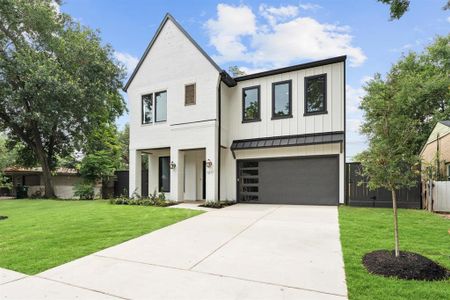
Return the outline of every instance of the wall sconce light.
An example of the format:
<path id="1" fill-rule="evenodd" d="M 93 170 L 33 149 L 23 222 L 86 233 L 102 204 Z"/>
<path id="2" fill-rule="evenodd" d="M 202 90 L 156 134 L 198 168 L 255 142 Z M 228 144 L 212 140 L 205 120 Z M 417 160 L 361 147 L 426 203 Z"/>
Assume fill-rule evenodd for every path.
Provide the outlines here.
<path id="1" fill-rule="evenodd" d="M 172 161 L 170 163 L 170 169 L 172 169 L 172 170 L 176 168 L 176 164 Z"/>
<path id="2" fill-rule="evenodd" d="M 211 168 L 212 166 L 212 162 L 209 158 L 206 163 L 206 167 Z"/>

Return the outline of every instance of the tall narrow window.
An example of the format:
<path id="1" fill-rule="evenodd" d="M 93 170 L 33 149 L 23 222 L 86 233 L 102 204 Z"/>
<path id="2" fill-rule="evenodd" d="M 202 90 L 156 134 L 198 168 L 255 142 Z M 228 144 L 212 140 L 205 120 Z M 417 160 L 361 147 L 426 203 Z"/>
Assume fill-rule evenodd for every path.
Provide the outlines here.
<path id="1" fill-rule="evenodd" d="M 159 192 L 170 192 L 170 157 L 159 157 Z"/>
<path id="2" fill-rule="evenodd" d="M 326 91 L 327 79 L 326 74 L 322 74 L 314 76 L 305 77 L 305 115 L 323 114 L 327 113 L 327 109 L 326 105 L 327 99 Z"/>
<path id="3" fill-rule="evenodd" d="M 168 92 L 164 91 L 163 92 L 159 92 L 155 93 L 155 122 L 167 121 L 167 93 Z"/>
<path id="4" fill-rule="evenodd" d="M 252 87 L 247 87 L 242 90 L 243 104 L 242 102 L 243 108 L 243 122 L 249 122 L 260 121 L 260 86 L 256 86 Z"/>
<path id="5" fill-rule="evenodd" d="M 143 95 L 142 98 L 142 124 L 149 124 L 153 122 L 153 94 L 149 94 L 147 95 Z"/>
<path id="6" fill-rule="evenodd" d="M 185 85 L 185 105 L 192 105 L 196 104 L 196 84 L 187 84 L 189 85 Z"/>
<path id="7" fill-rule="evenodd" d="M 277 82 L 272 84 L 272 119 L 276 119 L 292 117 L 292 94 L 291 96 L 292 88 L 292 80 Z"/>

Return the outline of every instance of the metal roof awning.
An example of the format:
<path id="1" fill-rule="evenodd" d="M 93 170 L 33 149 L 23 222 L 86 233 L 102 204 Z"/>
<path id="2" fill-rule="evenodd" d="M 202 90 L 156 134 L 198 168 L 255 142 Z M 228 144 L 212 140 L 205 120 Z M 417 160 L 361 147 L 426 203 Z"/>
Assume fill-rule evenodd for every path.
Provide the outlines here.
<path id="1" fill-rule="evenodd" d="M 320 144 L 343 143 L 344 139 L 344 132 L 340 131 L 338 132 L 330 132 L 315 134 L 293 135 L 262 138 L 252 139 L 234 140 L 230 148 L 234 154 L 234 150 L 258 149 L 263 148 L 286 147 L 293 146 L 302 146 Z"/>

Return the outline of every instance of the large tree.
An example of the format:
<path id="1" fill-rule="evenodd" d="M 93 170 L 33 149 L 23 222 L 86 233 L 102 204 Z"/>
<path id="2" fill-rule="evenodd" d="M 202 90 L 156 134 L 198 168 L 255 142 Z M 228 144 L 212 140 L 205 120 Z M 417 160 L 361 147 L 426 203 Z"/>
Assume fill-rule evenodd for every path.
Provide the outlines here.
<path id="1" fill-rule="evenodd" d="M 125 106 L 122 96 L 119 92 L 125 73 L 123 68 L 117 65 L 113 57 L 113 49 L 108 45 L 103 45 L 98 33 L 80 25 L 67 15 L 56 11 L 53 0 L 1 0 L 0 5 L 0 130 L 5 130 L 11 140 L 26 146 L 24 150 L 42 166 L 46 197 L 54 197 L 51 172 L 56 165 L 57 159 L 73 153 L 74 149 L 81 149 L 89 132 L 106 124 L 112 124 L 118 116 L 123 113 Z"/>

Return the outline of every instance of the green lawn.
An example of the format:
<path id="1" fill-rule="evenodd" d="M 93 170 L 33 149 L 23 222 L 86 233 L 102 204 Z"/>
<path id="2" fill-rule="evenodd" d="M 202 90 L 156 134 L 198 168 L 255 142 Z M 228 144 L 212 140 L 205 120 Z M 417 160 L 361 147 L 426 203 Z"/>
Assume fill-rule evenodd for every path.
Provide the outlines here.
<path id="1" fill-rule="evenodd" d="M 136 206 L 112 205 L 105 201 L 66 201 L 44 200 L 0 200 L 0 215 L 5 215 L 9 218 L 0 222 L 0 267 L 28 274 L 35 274 L 64 263 L 169 225 L 201 213 L 200 211 L 170 208 Z"/>
<path id="2" fill-rule="evenodd" d="M 339 210 L 339 215 L 341 239 L 343 249 L 347 283 L 350 299 L 421 299 L 450 299 L 450 280 L 437 282 L 409 281 L 383 277 L 369 274 L 361 263 L 362 257 L 365 253 L 380 249 L 393 249 L 393 220 L 392 209 L 359 208 L 341 206 Z M 399 226 L 400 246 L 401 250 L 412 251 L 423 255 L 450 269 L 450 236 L 448 232 L 450 221 L 425 211 L 399 209 Z"/>

